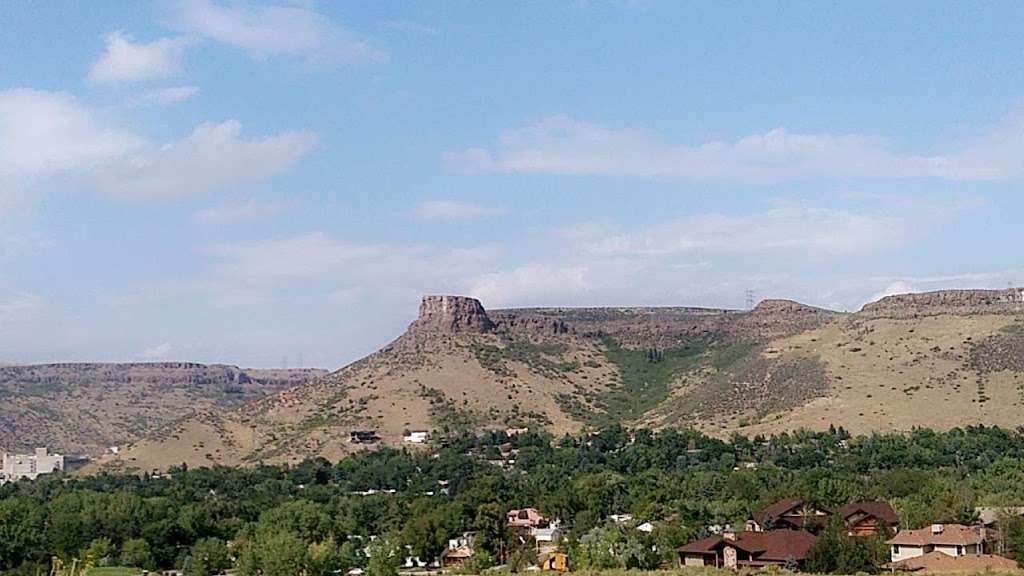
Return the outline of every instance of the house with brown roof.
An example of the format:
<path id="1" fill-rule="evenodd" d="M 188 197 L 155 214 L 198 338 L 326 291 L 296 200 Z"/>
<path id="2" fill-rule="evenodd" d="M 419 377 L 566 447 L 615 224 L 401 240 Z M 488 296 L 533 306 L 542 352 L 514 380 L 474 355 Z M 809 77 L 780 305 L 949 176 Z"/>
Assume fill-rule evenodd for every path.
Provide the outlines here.
<path id="1" fill-rule="evenodd" d="M 953 556 L 937 551 L 932 551 L 924 555 L 886 564 L 882 567 L 893 571 L 931 573 L 978 573 L 995 571 L 1002 572 L 1019 572 L 1020 570 L 1016 561 L 1005 557 L 989 554 Z"/>
<path id="2" fill-rule="evenodd" d="M 442 566 L 447 568 L 459 566 L 469 560 L 473 556 L 474 552 L 473 548 L 467 545 L 464 545 L 453 548 L 449 548 L 442 552 L 441 559 Z"/>
<path id="3" fill-rule="evenodd" d="M 789 498 L 777 502 L 763 509 L 753 513 L 746 526 L 747 531 L 755 532 L 768 531 L 774 529 L 784 529 L 799 530 L 824 525 L 826 517 L 830 514 L 829 510 L 809 505 L 799 498 Z"/>
<path id="4" fill-rule="evenodd" d="M 746 567 L 783 566 L 790 564 L 801 568 L 815 541 L 815 535 L 803 530 L 775 529 L 776 530 L 758 531 L 728 532 L 693 542 L 677 548 L 680 564 L 684 567 L 710 566 L 736 569 Z"/>
<path id="5" fill-rule="evenodd" d="M 972 555 L 981 555 L 987 553 L 987 532 L 983 526 L 972 527 L 958 524 L 934 524 L 925 528 L 913 530 L 900 530 L 894 537 L 887 541 L 891 548 L 891 562 L 896 563 L 909 559 L 921 557 L 932 552 L 938 552 L 953 557 Z"/>
<path id="6" fill-rule="evenodd" d="M 549 520 L 534 508 L 526 508 L 522 509 L 514 509 L 509 511 L 506 515 L 507 525 L 511 528 L 527 529 L 544 528 L 548 528 L 550 524 Z"/>
<path id="7" fill-rule="evenodd" d="M 878 534 L 880 530 L 887 536 L 892 536 L 897 532 L 899 525 L 899 518 L 891 506 L 886 501 L 864 501 L 847 504 L 835 510 L 835 514 L 841 518 L 848 529 L 848 533 L 853 536 L 870 536 Z"/>

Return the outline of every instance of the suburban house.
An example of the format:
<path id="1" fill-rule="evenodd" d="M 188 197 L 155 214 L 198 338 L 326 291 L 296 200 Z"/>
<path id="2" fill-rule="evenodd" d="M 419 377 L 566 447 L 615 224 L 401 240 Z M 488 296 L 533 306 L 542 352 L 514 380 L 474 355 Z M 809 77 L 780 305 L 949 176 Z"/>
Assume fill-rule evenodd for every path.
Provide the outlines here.
<path id="1" fill-rule="evenodd" d="M 1007 517 L 1024 516 L 1024 507 L 1016 506 L 1011 507 L 978 507 L 974 509 L 978 519 L 978 523 L 987 527 L 992 527 L 998 524 L 1001 518 Z"/>
<path id="2" fill-rule="evenodd" d="M 835 514 L 841 517 L 848 530 L 849 534 L 855 536 L 872 536 L 883 530 L 886 536 L 893 536 L 899 528 L 899 518 L 891 506 L 886 501 L 863 501 L 847 504 L 835 510 Z"/>
<path id="3" fill-rule="evenodd" d="M 986 554 L 951 556 L 942 552 L 932 551 L 924 555 L 886 564 L 882 567 L 893 571 L 931 573 L 948 573 L 1019 572 L 1020 570 L 1015 560 L 991 554 Z"/>
<path id="4" fill-rule="evenodd" d="M 811 527 L 823 525 L 830 511 L 807 505 L 801 498 L 789 498 L 777 502 L 763 509 L 753 513 L 747 522 L 746 530 L 750 532 L 759 532 L 780 529 L 800 530 Z"/>
<path id="5" fill-rule="evenodd" d="M 459 566 L 466 562 L 473 556 L 474 552 L 472 548 L 468 546 L 460 546 L 456 548 L 449 548 L 442 552 L 441 559 L 441 563 L 443 567 L 447 568 Z"/>
<path id="6" fill-rule="evenodd" d="M 447 549 L 441 554 L 441 565 L 444 567 L 451 567 L 460 565 L 472 557 L 474 552 L 475 538 L 473 533 L 466 533 L 456 538 L 449 539 Z"/>
<path id="7" fill-rule="evenodd" d="M 529 533 L 534 539 L 539 548 L 556 545 L 561 536 L 561 529 L 559 520 L 549 521 L 545 527 L 534 527 L 529 529 Z"/>
<path id="8" fill-rule="evenodd" d="M 804 530 L 781 529 L 763 531 L 725 532 L 721 535 L 714 536 L 693 542 L 677 548 L 680 564 L 684 567 L 694 567 L 707 566 L 733 568 L 776 566 L 786 566 L 801 567 L 815 541 L 815 536 Z"/>
<path id="9" fill-rule="evenodd" d="M 538 528 L 548 528 L 551 522 L 534 508 L 525 508 L 523 509 L 514 509 L 509 511 L 506 516 L 507 521 L 507 525 L 511 528 L 531 529 Z"/>
<path id="10" fill-rule="evenodd" d="M 905 560 L 921 557 L 932 552 L 938 552 L 954 557 L 986 554 L 988 546 L 986 530 L 983 526 L 973 527 L 956 524 L 934 524 L 925 528 L 914 530 L 901 530 L 887 542 L 891 548 L 891 562 L 895 564 Z"/>

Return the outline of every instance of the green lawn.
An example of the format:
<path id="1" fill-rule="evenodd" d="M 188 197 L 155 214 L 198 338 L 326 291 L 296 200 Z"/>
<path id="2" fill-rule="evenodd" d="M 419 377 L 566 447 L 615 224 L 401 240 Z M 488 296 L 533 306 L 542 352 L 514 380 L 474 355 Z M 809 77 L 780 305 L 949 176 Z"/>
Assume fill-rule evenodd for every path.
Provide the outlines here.
<path id="1" fill-rule="evenodd" d="M 135 576 L 142 573 L 142 569 L 130 567 L 113 566 L 115 567 L 95 567 L 89 570 L 85 576 Z"/>

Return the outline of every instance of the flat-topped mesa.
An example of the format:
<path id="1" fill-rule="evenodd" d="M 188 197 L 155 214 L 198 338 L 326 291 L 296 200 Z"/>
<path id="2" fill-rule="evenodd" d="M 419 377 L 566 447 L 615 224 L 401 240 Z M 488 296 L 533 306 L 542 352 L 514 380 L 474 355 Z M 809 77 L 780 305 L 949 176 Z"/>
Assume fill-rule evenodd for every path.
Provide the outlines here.
<path id="1" fill-rule="evenodd" d="M 877 301 L 866 304 L 856 316 L 874 318 L 907 318 L 943 314 L 994 314 L 1019 312 L 1024 309 L 1024 288 L 1010 288 L 998 290 L 946 290 L 918 293 L 912 293 L 887 296 Z"/>
<path id="2" fill-rule="evenodd" d="M 483 306 L 477 299 L 463 296 L 439 295 L 424 296 L 420 305 L 418 318 L 410 326 L 410 332 L 472 333 L 490 332 L 494 327 Z"/>
<path id="3" fill-rule="evenodd" d="M 776 337 L 816 328 L 843 315 L 842 313 L 816 307 L 785 299 L 764 299 L 757 306 L 737 321 L 737 327 L 741 333 L 749 333 L 763 337 Z"/>

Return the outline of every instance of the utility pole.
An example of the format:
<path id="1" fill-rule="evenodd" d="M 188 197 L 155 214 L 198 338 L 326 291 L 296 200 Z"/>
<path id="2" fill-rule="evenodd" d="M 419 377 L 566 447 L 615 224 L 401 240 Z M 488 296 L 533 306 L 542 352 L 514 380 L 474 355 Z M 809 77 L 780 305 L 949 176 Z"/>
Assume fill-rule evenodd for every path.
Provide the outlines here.
<path id="1" fill-rule="evenodd" d="M 756 302 L 755 299 L 755 291 L 752 289 L 747 289 L 745 293 L 745 299 L 746 309 L 750 310 L 754 308 Z"/>

